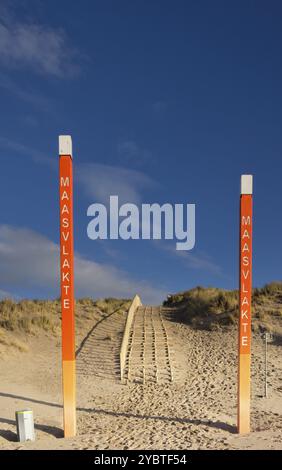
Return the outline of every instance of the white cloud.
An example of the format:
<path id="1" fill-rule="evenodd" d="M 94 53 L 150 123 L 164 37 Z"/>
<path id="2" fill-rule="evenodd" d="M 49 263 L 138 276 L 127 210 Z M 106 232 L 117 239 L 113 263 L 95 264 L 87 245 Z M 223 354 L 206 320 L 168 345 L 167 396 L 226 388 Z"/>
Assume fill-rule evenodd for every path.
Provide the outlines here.
<path id="1" fill-rule="evenodd" d="M 65 33 L 63 29 L 55 29 L 41 24 L 18 22 L 6 18 L 1 20 L 0 25 L 0 61 L 8 67 L 19 67 L 24 66 L 41 73 L 58 77 L 63 77 L 76 74 L 79 70 L 76 63 L 77 51 L 70 47 Z"/>
<path id="2" fill-rule="evenodd" d="M 158 247 L 167 252 L 171 255 L 176 256 L 188 267 L 194 269 L 211 272 L 211 273 L 221 277 L 223 275 L 222 268 L 213 261 L 209 256 L 204 253 L 199 253 L 195 254 L 190 251 L 188 252 L 186 251 L 176 250 L 174 246 L 165 242 L 158 242 Z"/>
<path id="3" fill-rule="evenodd" d="M 16 96 L 16 97 L 45 111 L 50 110 L 51 99 L 44 96 L 40 94 L 34 90 L 29 90 L 25 89 L 21 86 L 18 86 L 13 80 L 2 73 L 0 73 L 0 87 L 7 91 L 11 94 Z"/>
<path id="4" fill-rule="evenodd" d="M 37 150 L 32 147 L 26 145 L 10 139 L 0 136 L 0 147 L 13 151 L 17 154 L 21 154 L 31 158 L 35 163 L 43 163 L 47 165 L 53 169 L 57 169 L 57 161 L 54 157 L 53 159 L 48 156 L 41 151 Z"/>
<path id="5" fill-rule="evenodd" d="M 59 295 L 59 246 L 44 236 L 32 230 L 5 225 L 0 225 L 0 282 L 3 287 L 16 292 L 26 290 L 34 291 L 38 289 L 46 295 L 55 297 Z M 144 281 L 134 280 L 131 275 L 111 265 L 102 264 L 85 258 L 76 253 L 75 260 L 75 280 L 76 296 L 81 297 L 85 296 L 98 297 L 131 297 L 136 293 L 140 294 L 143 301 L 150 303 L 158 303 L 165 298 L 165 292 L 160 289 L 153 287 Z"/>
<path id="6" fill-rule="evenodd" d="M 75 159 L 74 166 L 75 182 L 78 183 L 86 196 L 91 199 L 88 203 L 99 202 L 107 204 L 111 195 L 118 195 L 120 204 L 129 202 L 131 203 L 140 204 L 142 197 L 142 191 L 159 187 L 159 184 L 143 172 L 138 170 L 134 170 L 119 166 L 106 165 L 97 163 L 77 163 Z M 19 154 L 24 155 L 30 158 L 36 163 L 42 163 L 48 165 L 50 169 L 58 171 L 58 161 L 54 155 L 53 159 L 43 152 L 23 143 L 9 139 L 0 135 L 0 147 L 4 148 Z"/>
<path id="7" fill-rule="evenodd" d="M 109 201 L 109 195 L 118 195 L 120 203 L 130 202 L 138 204 L 141 200 L 140 194 L 142 190 L 153 188 L 157 185 L 152 179 L 142 172 L 121 167 L 99 164 L 81 164 L 76 169 L 76 179 L 82 186 L 87 196 L 92 198 L 94 203 L 97 201 L 105 203 Z"/>
<path id="8" fill-rule="evenodd" d="M 120 204 L 128 202 L 140 204 L 142 199 L 141 194 L 143 190 L 149 189 L 153 189 L 159 186 L 158 183 L 144 173 L 140 171 L 117 166 L 89 163 L 75 164 L 75 180 L 81 187 L 87 197 L 92 199 L 88 203 L 98 202 L 108 203 L 110 195 L 118 195 Z M 42 163 L 48 165 L 50 169 L 58 171 L 58 157 L 51 158 L 43 152 L 25 144 L 0 136 L 0 147 L 4 148 L 19 154 L 24 155 L 30 158 L 36 163 Z"/>
<path id="9" fill-rule="evenodd" d="M 117 149 L 118 149 L 118 153 L 122 160 L 123 161 L 132 163 L 138 166 L 148 162 L 150 160 L 152 160 L 152 153 L 148 150 L 140 147 L 135 141 L 131 140 L 126 140 L 119 143 Z"/>
<path id="10" fill-rule="evenodd" d="M 15 299 L 16 297 L 12 294 L 11 293 L 0 289 L 0 300 L 6 299 L 10 298 L 8 299 Z"/>

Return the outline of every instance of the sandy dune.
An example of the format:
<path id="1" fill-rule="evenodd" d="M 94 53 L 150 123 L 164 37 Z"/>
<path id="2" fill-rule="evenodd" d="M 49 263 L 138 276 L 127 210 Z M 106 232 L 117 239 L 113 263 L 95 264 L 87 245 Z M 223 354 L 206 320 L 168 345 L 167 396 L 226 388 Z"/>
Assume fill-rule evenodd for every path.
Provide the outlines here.
<path id="1" fill-rule="evenodd" d="M 144 352 L 138 350 L 143 332 L 144 310 L 137 319 L 137 329 L 129 364 L 129 379 L 126 385 L 121 384 L 119 378 L 118 355 L 125 319 L 123 315 L 114 313 L 98 320 L 77 343 L 78 434 L 76 438 L 66 440 L 62 436 L 61 381 L 60 370 L 60 344 L 51 337 L 29 338 L 30 351 L 1 360 L 0 425 L 0 447 L 4 449 L 208 449 L 282 449 L 282 374 L 281 345 L 269 344 L 269 398 L 263 398 L 263 342 L 260 336 L 254 335 L 253 342 L 252 434 L 241 437 L 235 433 L 236 414 L 237 346 L 237 332 L 235 328 L 226 332 L 195 330 L 174 321 L 173 311 L 149 310 L 145 321 L 148 325 Z M 36 425 L 36 441 L 23 444 L 16 442 L 14 411 L 23 408 L 33 408 Z M 143 365 L 138 371 L 133 362 L 139 354 Z M 170 369 L 175 379 L 171 382 Z"/>

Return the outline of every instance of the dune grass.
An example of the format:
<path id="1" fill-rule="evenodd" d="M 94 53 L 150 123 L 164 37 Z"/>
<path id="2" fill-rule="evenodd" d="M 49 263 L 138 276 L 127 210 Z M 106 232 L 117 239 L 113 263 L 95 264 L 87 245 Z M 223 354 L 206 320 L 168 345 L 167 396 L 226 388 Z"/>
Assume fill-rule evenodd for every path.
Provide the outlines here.
<path id="1" fill-rule="evenodd" d="M 5 299 L 0 302 L 0 328 L 10 331 L 19 331 L 27 333 L 36 333 L 37 330 L 44 330 L 56 334 L 61 324 L 61 307 L 60 300 L 23 300 L 16 302 L 10 299 Z M 95 318 L 98 310 L 103 314 L 107 315 L 113 311 L 124 312 L 129 304 L 131 300 L 123 299 L 113 299 L 113 298 L 94 300 L 90 298 L 83 298 L 76 301 L 75 315 L 78 323 L 82 320 Z"/>
<path id="2" fill-rule="evenodd" d="M 8 299 L 0 300 L 0 345 L 2 349 L 6 347 L 12 347 L 20 351 L 27 351 L 28 347 L 25 342 L 28 335 L 36 336 L 43 332 L 50 336 L 60 337 L 61 333 L 61 306 L 60 299 L 52 300 L 22 300 L 18 302 Z M 92 327 L 90 326 L 102 317 L 108 315 L 114 311 L 124 315 L 130 304 L 130 300 L 124 299 L 113 299 L 113 298 L 94 300 L 90 298 L 83 298 L 77 300 L 75 304 L 76 332 L 84 331 L 87 326 Z"/>
<path id="3" fill-rule="evenodd" d="M 238 291 L 234 291 L 215 288 L 196 287 L 192 289 L 169 296 L 164 303 L 165 306 L 177 307 L 178 312 L 174 320 L 189 324 L 194 328 L 212 330 L 237 324 L 239 312 L 238 303 Z M 22 336 L 26 335 L 35 335 L 45 332 L 53 336 L 61 336 L 61 308 L 60 299 L 50 300 L 22 300 L 18 302 L 9 299 L 5 299 L 0 302 L 0 345 L 11 345 L 20 350 L 25 350 L 24 344 L 16 338 L 16 333 Z M 282 335 L 282 282 L 273 282 L 261 288 L 254 288 L 252 294 L 253 314 L 252 327 L 254 331 L 264 331 L 277 332 Z M 103 316 L 107 316 L 115 311 L 123 315 L 128 309 L 132 299 L 119 299 L 111 298 L 99 299 L 83 298 L 77 300 L 75 305 L 76 327 L 77 332 L 84 329 L 86 322 L 90 324 Z"/>
<path id="4" fill-rule="evenodd" d="M 168 297 L 164 304 L 165 306 L 178 307 L 179 311 L 178 320 L 191 325 L 191 327 L 211 330 L 220 327 L 229 326 L 238 323 L 239 309 L 238 295 L 238 290 L 226 290 L 215 288 L 210 288 L 196 287 L 196 288 L 175 294 Z M 282 323 L 282 282 L 273 282 L 261 288 L 254 288 L 252 294 L 252 305 L 253 317 L 252 326 L 254 331 L 265 331 L 280 332 Z"/>
<path id="5" fill-rule="evenodd" d="M 0 329 L 0 345 L 4 346 L 12 347 L 20 351 L 21 352 L 27 352 L 28 350 L 28 346 L 22 341 L 16 338 L 13 338 L 11 334 L 8 334 L 8 332 L 4 330 Z"/>
<path id="6" fill-rule="evenodd" d="M 27 333 L 34 333 L 38 328 L 46 331 L 50 331 L 54 333 L 59 323 L 58 319 L 59 311 L 59 302 L 55 300 L 54 301 L 36 300 L 23 300 L 19 302 L 16 302 L 10 299 L 5 299 L 0 302 L 0 328 L 10 331 L 19 331 Z"/>
<path id="7" fill-rule="evenodd" d="M 113 312 L 114 311 L 121 313 L 128 309 L 130 305 L 131 301 L 131 299 L 122 299 L 110 298 L 107 298 L 103 299 L 98 299 L 95 303 L 95 307 L 99 308 L 101 311 L 107 315 Z"/>

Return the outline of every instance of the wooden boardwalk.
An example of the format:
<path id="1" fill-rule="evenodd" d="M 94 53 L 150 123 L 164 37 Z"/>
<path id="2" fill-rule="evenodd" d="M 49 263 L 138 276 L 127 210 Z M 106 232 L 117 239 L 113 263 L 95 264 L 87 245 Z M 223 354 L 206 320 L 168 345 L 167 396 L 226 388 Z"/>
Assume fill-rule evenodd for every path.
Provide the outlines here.
<path id="1" fill-rule="evenodd" d="M 140 306 L 136 311 L 129 338 L 124 377 L 127 381 L 143 383 L 151 382 L 163 384 L 177 381 L 177 373 L 174 361 L 174 355 L 172 346 L 168 332 L 166 316 L 170 314 L 170 309 L 162 307 L 144 306 Z"/>

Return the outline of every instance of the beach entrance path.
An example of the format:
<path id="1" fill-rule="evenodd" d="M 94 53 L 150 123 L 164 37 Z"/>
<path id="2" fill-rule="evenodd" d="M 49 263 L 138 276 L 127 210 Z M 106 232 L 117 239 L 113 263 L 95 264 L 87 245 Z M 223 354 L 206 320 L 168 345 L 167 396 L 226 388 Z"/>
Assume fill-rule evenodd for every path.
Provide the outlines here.
<path id="1" fill-rule="evenodd" d="M 163 307 L 145 306 L 139 306 L 136 312 L 130 332 L 126 361 L 124 378 L 130 382 L 137 382 L 142 383 L 153 382 L 162 384 L 177 381 L 178 375 L 174 343 L 173 339 L 169 333 L 169 327 L 167 318 L 171 310 Z"/>

